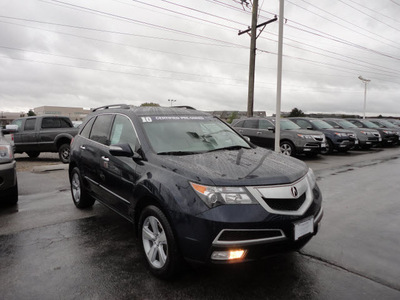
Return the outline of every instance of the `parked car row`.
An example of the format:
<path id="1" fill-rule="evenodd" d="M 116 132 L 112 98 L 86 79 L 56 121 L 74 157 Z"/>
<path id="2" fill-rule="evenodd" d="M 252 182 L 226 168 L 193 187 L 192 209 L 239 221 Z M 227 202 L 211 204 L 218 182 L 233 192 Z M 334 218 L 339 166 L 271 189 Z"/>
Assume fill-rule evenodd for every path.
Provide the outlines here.
<path id="1" fill-rule="evenodd" d="M 345 152 L 355 148 L 368 149 L 377 145 L 386 146 L 395 145 L 399 143 L 400 129 L 396 124 L 396 120 L 373 119 L 349 119 L 327 118 L 323 119 L 300 117 L 294 117 L 292 118 L 282 118 L 280 122 L 280 143 L 281 153 L 292 156 L 303 154 L 310 156 L 314 156 L 318 154 L 328 154 L 334 151 Z M 261 118 L 257 117 L 255 118 L 243 118 L 232 121 L 232 126 L 241 134 L 249 138 L 253 144 L 273 150 L 275 142 L 275 118 L 271 117 Z"/>

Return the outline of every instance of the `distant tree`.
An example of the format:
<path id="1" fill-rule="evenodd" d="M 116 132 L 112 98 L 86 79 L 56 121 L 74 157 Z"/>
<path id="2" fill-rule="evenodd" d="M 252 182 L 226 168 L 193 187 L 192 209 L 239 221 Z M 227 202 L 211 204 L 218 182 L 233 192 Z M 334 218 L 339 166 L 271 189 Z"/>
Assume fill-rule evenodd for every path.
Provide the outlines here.
<path id="1" fill-rule="evenodd" d="M 147 103 L 143 103 L 139 106 L 143 107 L 144 106 L 150 106 L 157 107 L 161 106 L 157 103 L 149 102 L 145 102 Z"/>
<path id="2" fill-rule="evenodd" d="M 379 118 L 383 118 L 383 116 L 381 114 L 377 117 Z"/>
<path id="3" fill-rule="evenodd" d="M 234 112 L 233 111 L 229 117 L 228 116 L 227 123 L 231 124 L 233 121 L 233 120 L 238 118 L 238 113 L 239 112 L 235 111 Z"/>
<path id="4" fill-rule="evenodd" d="M 36 116 L 36 115 L 32 109 L 28 111 L 27 116 Z"/>
<path id="5" fill-rule="evenodd" d="M 293 108 L 289 115 L 289 117 L 301 117 L 305 116 L 304 112 L 301 110 L 297 108 Z"/>

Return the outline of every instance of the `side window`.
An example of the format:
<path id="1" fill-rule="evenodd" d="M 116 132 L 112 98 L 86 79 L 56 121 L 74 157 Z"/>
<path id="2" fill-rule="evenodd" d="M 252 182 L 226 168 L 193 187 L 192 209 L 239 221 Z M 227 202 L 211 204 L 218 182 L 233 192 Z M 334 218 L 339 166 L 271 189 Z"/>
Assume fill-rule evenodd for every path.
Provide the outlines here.
<path id="1" fill-rule="evenodd" d="M 91 132 L 92 126 L 96 118 L 94 117 L 91 119 L 90 119 L 82 129 L 80 133 L 81 136 L 87 138 L 89 138 Z"/>
<path id="2" fill-rule="evenodd" d="M 235 124 L 234 123 L 234 127 L 243 127 L 244 121 L 240 121 Z"/>
<path id="3" fill-rule="evenodd" d="M 97 142 L 108 146 L 110 143 L 109 136 L 112 123 L 114 116 L 115 115 L 107 114 L 105 115 L 101 115 L 97 117 L 93 125 L 90 136 L 90 139 Z"/>
<path id="4" fill-rule="evenodd" d="M 60 128 L 60 123 L 59 119 L 55 118 L 43 118 L 41 128 L 45 128 L 43 129 L 50 128 Z"/>
<path id="5" fill-rule="evenodd" d="M 116 144 L 129 144 L 132 150 L 135 151 L 135 149 L 137 142 L 137 137 L 135 131 L 129 118 L 126 117 L 121 115 L 117 115 L 114 122 L 111 135 L 110 142 L 111 140 L 111 145 Z"/>
<path id="6" fill-rule="evenodd" d="M 364 127 L 363 126 L 363 124 L 357 121 L 351 121 L 353 124 L 360 128 Z"/>
<path id="7" fill-rule="evenodd" d="M 243 127 L 245 128 L 249 128 L 258 129 L 258 120 L 254 119 L 249 119 L 251 120 L 245 120 L 244 123 Z"/>
<path id="8" fill-rule="evenodd" d="M 266 129 L 275 127 L 272 123 L 267 120 L 259 120 L 259 129 Z"/>
<path id="9" fill-rule="evenodd" d="M 303 129 L 307 129 L 308 127 L 312 127 L 311 126 L 307 121 L 303 120 L 295 120 L 295 124 L 296 123 Z"/>
<path id="10" fill-rule="evenodd" d="M 25 121 L 24 130 L 30 131 L 28 130 L 34 130 L 35 128 L 36 118 L 31 118 L 33 119 L 28 119 Z"/>
<path id="11" fill-rule="evenodd" d="M 66 119 L 60 119 L 60 127 L 63 128 L 69 128 L 73 127 L 72 123 L 71 123 Z"/>

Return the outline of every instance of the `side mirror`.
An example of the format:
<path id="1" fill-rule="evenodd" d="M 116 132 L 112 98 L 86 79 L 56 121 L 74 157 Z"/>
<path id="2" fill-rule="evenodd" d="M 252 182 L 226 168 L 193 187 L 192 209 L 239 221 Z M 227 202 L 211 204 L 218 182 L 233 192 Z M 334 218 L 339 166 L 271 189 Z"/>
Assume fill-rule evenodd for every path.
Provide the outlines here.
<path id="1" fill-rule="evenodd" d="M 306 130 L 312 130 L 314 129 L 310 126 L 306 128 L 308 129 Z"/>
<path id="2" fill-rule="evenodd" d="M 275 132 L 275 127 L 268 127 L 268 130 L 273 132 L 274 134 Z"/>
<path id="3" fill-rule="evenodd" d="M 6 128 L 4 129 L 2 129 L 2 131 L 4 134 L 8 134 L 17 132 L 19 127 L 17 126 L 19 125 L 6 125 Z"/>

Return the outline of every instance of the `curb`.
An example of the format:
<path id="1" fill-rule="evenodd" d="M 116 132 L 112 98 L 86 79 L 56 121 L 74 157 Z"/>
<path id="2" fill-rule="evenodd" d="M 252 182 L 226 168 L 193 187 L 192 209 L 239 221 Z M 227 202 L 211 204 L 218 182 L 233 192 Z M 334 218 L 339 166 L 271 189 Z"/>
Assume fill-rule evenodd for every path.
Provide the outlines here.
<path id="1" fill-rule="evenodd" d="M 37 166 L 32 169 L 32 173 L 41 173 L 53 171 L 64 170 L 68 170 L 69 164 L 56 164 L 58 165 L 53 165 Z"/>

